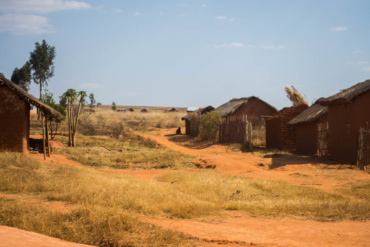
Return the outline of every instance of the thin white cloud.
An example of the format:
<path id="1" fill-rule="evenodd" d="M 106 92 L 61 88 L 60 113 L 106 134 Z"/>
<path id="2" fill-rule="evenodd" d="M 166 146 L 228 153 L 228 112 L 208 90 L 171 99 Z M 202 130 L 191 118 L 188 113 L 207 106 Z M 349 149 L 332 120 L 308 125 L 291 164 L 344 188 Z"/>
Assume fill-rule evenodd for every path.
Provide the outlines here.
<path id="1" fill-rule="evenodd" d="M 215 19 L 220 20 L 226 20 L 227 18 L 227 16 L 216 16 Z"/>
<path id="2" fill-rule="evenodd" d="M 223 20 L 231 22 L 233 22 L 237 19 L 236 18 L 224 16 L 216 16 L 215 19 L 218 20 Z"/>
<path id="3" fill-rule="evenodd" d="M 81 89 L 82 88 L 95 89 L 99 89 L 104 88 L 104 86 L 96 83 L 82 83 L 84 84 L 80 84 Z"/>
<path id="4" fill-rule="evenodd" d="M 137 11 L 133 13 L 133 16 L 136 17 L 140 16 L 143 14 L 141 12 L 137 12 Z"/>
<path id="5" fill-rule="evenodd" d="M 201 6 L 202 8 L 206 8 L 207 6 L 207 4 L 202 4 Z"/>
<path id="6" fill-rule="evenodd" d="M 363 67 L 363 70 L 366 71 L 370 71 L 370 67 Z"/>
<path id="7" fill-rule="evenodd" d="M 68 1 L 60 0 L 0 0 L 0 12 L 23 13 L 46 13 L 59 11 L 66 10 L 75 10 L 86 9 L 91 8 L 91 5 L 85 2 L 72 0 Z"/>
<path id="8" fill-rule="evenodd" d="M 218 45 L 213 46 L 216 48 L 242 48 L 248 46 L 248 45 L 238 42 L 231 42 L 233 43 Z"/>
<path id="9" fill-rule="evenodd" d="M 331 26 L 330 31 L 346 31 L 349 29 L 345 26 L 334 26 L 336 27 L 332 27 Z"/>
<path id="10" fill-rule="evenodd" d="M 122 13 L 123 12 L 122 9 L 115 9 L 114 11 L 117 13 Z"/>
<path id="11" fill-rule="evenodd" d="M 369 63 L 366 61 L 360 61 L 359 60 L 358 65 L 365 65 Z"/>
<path id="12" fill-rule="evenodd" d="M 361 50 L 356 50 L 352 51 L 353 54 L 357 54 L 361 53 Z"/>
<path id="13" fill-rule="evenodd" d="M 48 19 L 46 17 L 33 15 L 19 14 L 6 14 L 4 15 L 0 15 L 0 32 L 10 32 L 17 35 L 27 35 L 32 34 L 36 35 L 41 34 L 50 33 L 54 32 L 53 26 L 48 23 Z"/>
<path id="14" fill-rule="evenodd" d="M 260 45 L 259 47 L 262 49 L 284 49 L 284 46 L 280 45 Z"/>

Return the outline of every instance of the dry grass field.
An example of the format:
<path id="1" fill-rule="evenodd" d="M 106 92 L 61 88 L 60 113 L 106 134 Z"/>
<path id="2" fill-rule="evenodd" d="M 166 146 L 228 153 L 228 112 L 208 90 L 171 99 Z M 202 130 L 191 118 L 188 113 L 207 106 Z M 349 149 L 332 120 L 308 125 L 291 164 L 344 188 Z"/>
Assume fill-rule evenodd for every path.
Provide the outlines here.
<path id="1" fill-rule="evenodd" d="M 242 153 L 237 145 L 206 145 L 202 148 L 185 135 L 173 136 L 176 127 L 183 126 L 181 119 L 183 112 L 167 113 L 152 110 L 148 113 L 114 112 L 107 108 L 97 108 L 95 113 L 84 112 L 81 116 L 76 148 L 66 148 L 65 125 L 61 130 L 54 143 L 54 155 L 44 162 L 41 154 L 0 153 L 0 224 L 36 232 L 74 242 L 100 246 L 216 246 L 220 244 L 234 246 L 250 244 L 264 246 L 350 246 L 365 246 L 370 240 L 368 236 L 370 212 L 370 174 L 354 169 L 347 165 L 328 163 L 322 160 L 285 153 L 274 156 L 274 151 L 262 151 L 255 153 Z M 32 121 L 31 134 L 40 134 L 37 121 Z M 205 169 L 196 166 L 199 162 L 210 165 L 216 169 Z M 328 229 L 324 235 L 318 229 Z"/>

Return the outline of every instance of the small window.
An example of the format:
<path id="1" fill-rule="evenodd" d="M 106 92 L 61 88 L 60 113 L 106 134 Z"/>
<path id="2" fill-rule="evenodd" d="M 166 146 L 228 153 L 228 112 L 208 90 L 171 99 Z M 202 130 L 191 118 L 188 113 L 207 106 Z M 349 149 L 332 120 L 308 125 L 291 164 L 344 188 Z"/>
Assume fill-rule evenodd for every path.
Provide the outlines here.
<path id="1" fill-rule="evenodd" d="M 345 124 L 345 134 L 346 138 L 350 138 L 351 134 L 351 125 L 349 124 Z"/>

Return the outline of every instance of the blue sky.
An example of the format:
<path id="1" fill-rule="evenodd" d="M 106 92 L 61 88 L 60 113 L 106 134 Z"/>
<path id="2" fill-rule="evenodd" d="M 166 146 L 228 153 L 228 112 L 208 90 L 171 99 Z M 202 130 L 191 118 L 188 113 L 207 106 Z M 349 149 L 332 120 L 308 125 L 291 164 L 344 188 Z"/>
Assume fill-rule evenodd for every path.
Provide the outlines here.
<path id="1" fill-rule="evenodd" d="M 326 97 L 352 85 L 370 78 L 370 1 L 364 0 L 292 0 L 288 1 L 268 0 L 155 0 L 75 0 L 0 0 L 0 71 L 10 78 L 15 67 L 21 67 L 29 58 L 29 54 L 35 47 L 34 43 L 44 40 L 56 48 L 55 76 L 49 80 L 48 88 L 57 97 L 70 88 L 94 93 L 99 103 L 110 104 L 114 101 L 120 105 L 177 106 L 218 106 L 232 98 L 257 96 L 279 109 L 291 105 L 284 91 L 285 86 L 294 85 L 307 99 L 309 103 L 321 97 Z M 38 97 L 37 85 L 33 84 L 30 92 Z"/>

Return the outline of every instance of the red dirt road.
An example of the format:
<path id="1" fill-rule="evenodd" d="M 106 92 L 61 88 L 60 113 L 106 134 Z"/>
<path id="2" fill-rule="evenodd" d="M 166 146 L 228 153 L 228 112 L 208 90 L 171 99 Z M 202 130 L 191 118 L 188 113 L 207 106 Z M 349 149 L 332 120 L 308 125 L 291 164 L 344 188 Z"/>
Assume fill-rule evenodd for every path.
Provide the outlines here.
<path id="1" fill-rule="evenodd" d="M 65 241 L 55 238 L 50 237 L 40 234 L 32 232 L 22 230 L 15 228 L 3 226 L 0 226 L 0 247 L 83 247 L 87 247 L 90 245 L 84 245 Z"/>

